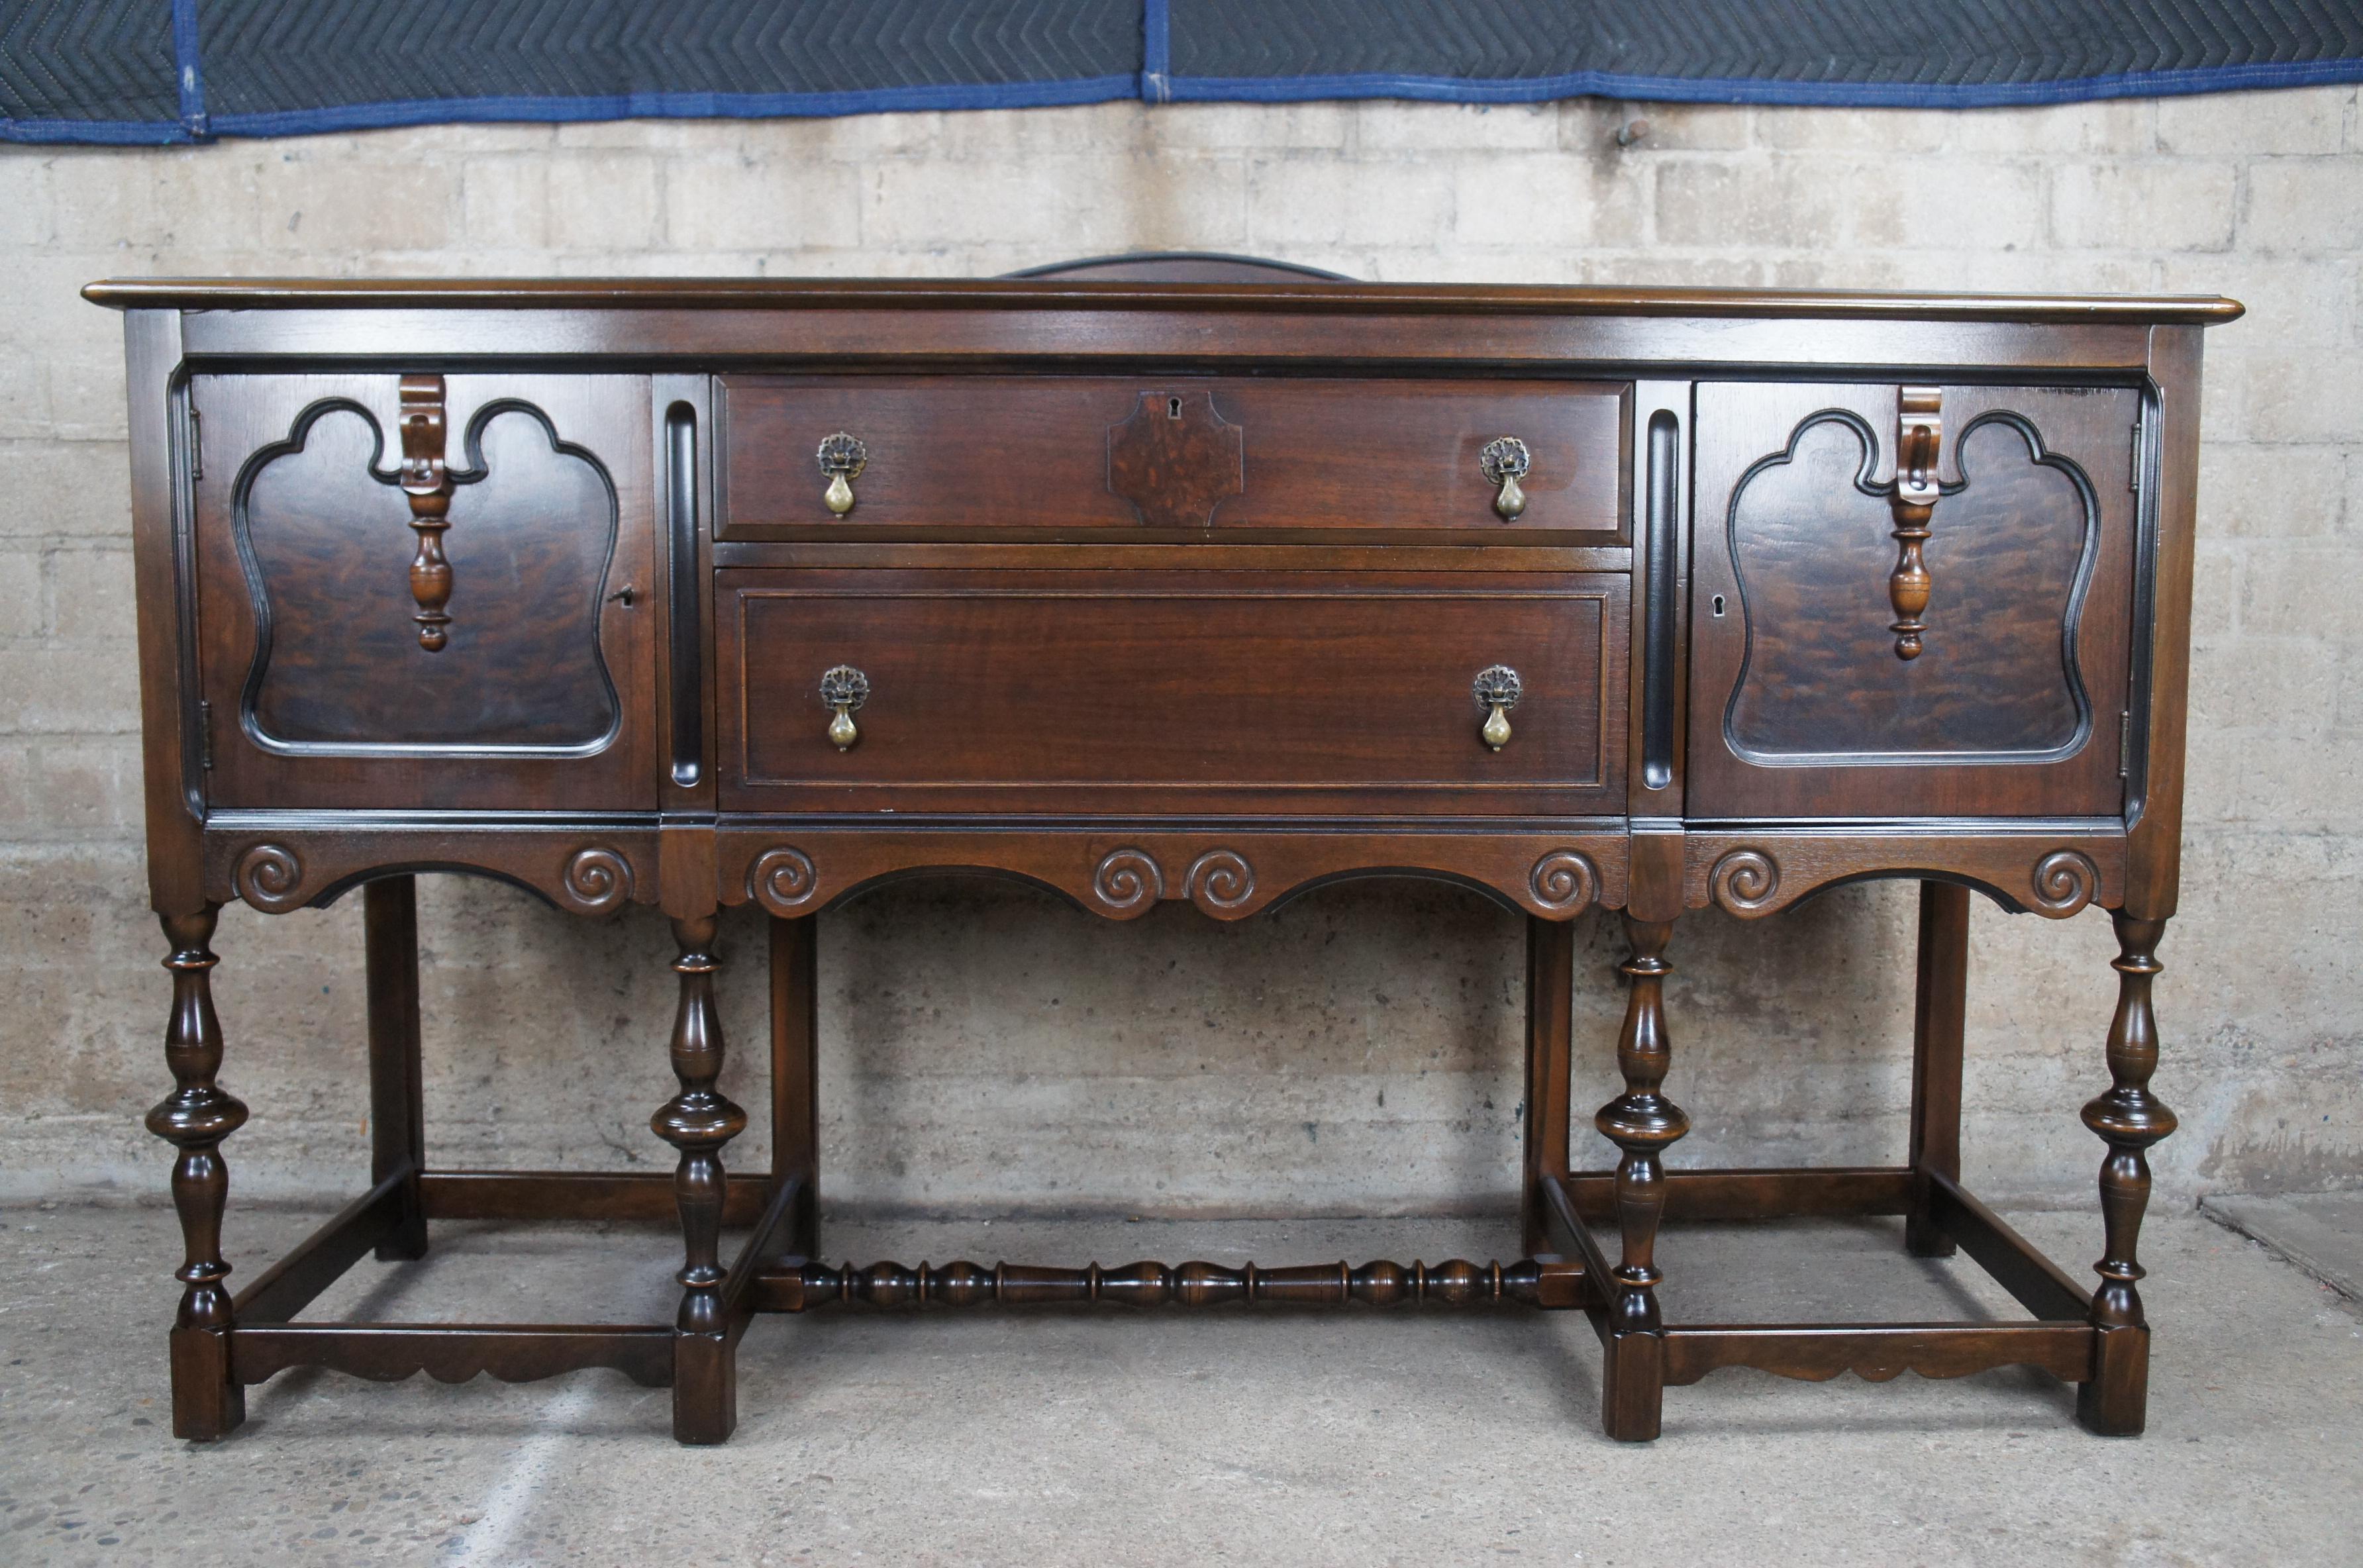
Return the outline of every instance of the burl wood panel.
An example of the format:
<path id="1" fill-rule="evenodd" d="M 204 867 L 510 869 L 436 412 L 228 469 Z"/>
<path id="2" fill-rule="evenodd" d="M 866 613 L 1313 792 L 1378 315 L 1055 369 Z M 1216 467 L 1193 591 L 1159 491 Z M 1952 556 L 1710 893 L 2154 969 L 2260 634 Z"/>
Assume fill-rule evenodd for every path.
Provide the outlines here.
<path id="1" fill-rule="evenodd" d="M 448 380 L 453 494 L 445 545 L 453 580 L 448 646 L 433 653 L 420 646 L 410 585 L 410 509 L 394 479 L 395 374 L 199 377 L 192 390 L 205 437 L 205 468 L 196 484 L 201 683 L 211 714 L 214 806 L 512 807 L 555 804 L 603 811 L 654 804 L 649 758 L 654 572 L 646 381 L 629 377 L 454 377 Z"/>
<path id="2" fill-rule="evenodd" d="M 1924 554 L 1934 586 L 1918 657 L 1897 658 L 1888 584 L 1895 558 L 1892 511 L 1896 386 L 1703 384 L 1697 392 L 1697 503 L 1692 615 L 1690 812 L 1703 817 L 1963 814 L 2107 815 L 2121 811 L 2120 742 L 2129 678 L 2136 502 L 2129 486 L 2137 395 L 2132 389 L 1944 388 L 1943 488 Z"/>
<path id="3" fill-rule="evenodd" d="M 1618 574 L 780 571 L 732 569 L 717 574 L 716 610 L 724 809 L 1053 812 L 1615 813 L 1624 792 L 1627 581 Z M 1510 743 L 1497 754 L 1482 745 L 1471 679 L 1495 662 L 1516 668 L 1525 685 Z M 853 664 L 870 678 L 858 745 L 842 753 L 829 741 L 816 682 L 835 664 Z"/>
<path id="4" fill-rule="evenodd" d="M 1615 543 L 1623 528 L 1623 382 L 1216 377 L 1150 373 L 1135 376 L 726 376 L 718 382 L 721 539 L 975 536 L 1186 537 L 1205 532 L 1277 538 L 1408 533 L 1519 542 Z M 1195 420 L 1211 396 L 1213 414 L 1238 431 L 1243 473 L 1175 475 L 1190 507 L 1136 501 L 1132 478 L 1113 472 L 1109 431 L 1178 399 Z M 1532 449 L 1525 511 L 1513 525 L 1497 516 L 1477 456 L 1490 439 L 1516 435 Z M 821 439 L 841 429 L 861 439 L 869 454 L 851 513 L 840 520 L 826 509 L 815 453 Z"/>

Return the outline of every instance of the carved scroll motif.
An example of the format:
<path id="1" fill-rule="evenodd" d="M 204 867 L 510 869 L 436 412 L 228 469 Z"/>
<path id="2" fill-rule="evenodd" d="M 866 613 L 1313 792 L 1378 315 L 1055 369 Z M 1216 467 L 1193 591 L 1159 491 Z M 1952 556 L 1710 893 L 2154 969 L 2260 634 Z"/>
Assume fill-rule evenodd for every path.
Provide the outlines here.
<path id="1" fill-rule="evenodd" d="M 453 588 L 452 571 L 444 551 L 442 539 L 453 488 L 446 462 L 446 409 L 444 379 L 438 375 L 407 375 L 401 377 L 399 392 L 402 449 L 401 485 L 408 500 L 417 542 L 409 574 L 412 594 L 420 610 L 415 616 L 422 649 L 439 653 L 447 645 L 450 617 L 445 610 Z"/>
<path id="2" fill-rule="evenodd" d="M 628 862 L 614 849 L 596 845 L 580 849 L 566 861 L 561 875 L 562 900 L 575 912 L 586 914 L 605 913 L 621 906 L 628 898 L 633 889 L 633 875 Z"/>
<path id="3" fill-rule="evenodd" d="M 1592 905 L 1598 897 L 1599 880 L 1596 869 L 1588 857 L 1577 851 L 1561 848 L 1539 857 L 1530 871 L 1529 888 L 1538 904 L 1554 912 L 1578 913 Z"/>
<path id="4" fill-rule="evenodd" d="M 1191 900 L 1205 913 L 1218 917 L 1245 906 L 1254 895 L 1255 873 L 1249 862 L 1240 854 L 1226 848 L 1210 849 L 1193 859 L 1186 874 L 1185 884 Z"/>
<path id="5" fill-rule="evenodd" d="M 1731 851 L 1716 861 L 1708 878 L 1713 900 L 1730 913 L 1744 917 L 1765 910 L 1778 894 L 1781 878 L 1778 863 L 1769 856 L 1758 850 L 1744 848 Z"/>
<path id="6" fill-rule="evenodd" d="M 1900 388 L 1896 479 L 1891 501 L 1899 555 L 1889 582 L 1890 600 L 1897 618 L 1892 624 L 1897 657 L 1909 661 L 1920 656 L 1925 624 L 1922 617 L 1931 601 L 1933 583 L 1922 550 L 1930 535 L 1930 519 L 1940 492 L 1938 470 L 1942 432 L 1941 390 L 1932 386 L 1906 386 Z"/>
<path id="7" fill-rule="evenodd" d="M 262 843 L 247 849 L 238 861 L 233 871 L 233 884 L 240 899 L 251 908 L 267 913 L 287 912 L 303 905 L 304 871 L 299 856 L 290 847 L 275 843 Z"/>
<path id="8" fill-rule="evenodd" d="M 817 888 L 816 870 L 811 858 L 797 848 L 784 846 L 769 849 L 755 861 L 748 872 L 749 893 L 767 911 L 782 918 L 793 918 L 813 897 Z"/>
<path id="9" fill-rule="evenodd" d="M 2078 851 L 2060 849 L 2042 856 L 2034 867 L 2030 880 L 2034 902 L 2039 911 L 2058 919 L 2077 913 L 2090 904 L 2099 888 L 2099 873 L 2091 859 Z"/>
<path id="10" fill-rule="evenodd" d="M 1165 895 L 1163 874 L 1154 859 L 1137 847 L 1120 847 L 1111 851 L 1097 863 L 1093 875 L 1092 890 L 1104 907 L 1104 912 L 1122 918 L 1143 914 Z"/>

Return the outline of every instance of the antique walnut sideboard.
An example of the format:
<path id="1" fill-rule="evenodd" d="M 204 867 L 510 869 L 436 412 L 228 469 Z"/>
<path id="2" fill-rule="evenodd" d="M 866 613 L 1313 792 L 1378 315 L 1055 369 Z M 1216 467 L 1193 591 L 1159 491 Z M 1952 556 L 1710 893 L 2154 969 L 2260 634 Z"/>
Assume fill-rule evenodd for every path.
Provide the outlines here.
<path id="1" fill-rule="evenodd" d="M 2136 1254 L 2152 1146 L 2176 1121 L 2153 1094 L 2155 951 L 2177 901 L 2202 329 L 2240 311 L 2223 298 L 2053 298 L 1360 284 L 1208 259 L 982 282 L 105 282 L 87 297 L 126 312 L 150 887 L 171 951 L 170 1093 L 147 1124 L 179 1151 L 172 1185 L 187 1250 L 170 1353 L 176 1432 L 217 1439 L 241 1421 L 244 1388 L 290 1368 L 520 1380 L 602 1366 L 671 1390 L 675 1436 L 717 1442 L 735 1424 L 734 1351 L 754 1313 L 837 1304 L 1519 1303 L 1586 1311 L 1604 1345 L 1603 1426 L 1621 1440 L 1658 1434 L 1663 1389 L 1736 1365 L 1811 1379 L 2036 1366 L 2073 1384 L 2091 1430 L 2143 1429 L 2148 1342 Z M 1529 958 L 1523 1258 L 1499 1264 L 829 1266 L 817 1236 L 814 920 L 879 881 L 934 870 L 1012 875 L 1119 921 L 1171 900 L 1236 921 L 1316 883 L 1375 874 L 1447 878 L 1525 911 Z M 679 1164 L 665 1176 L 435 1169 L 424 1152 L 414 875 L 493 875 L 586 916 L 654 903 L 678 939 L 673 1095 L 651 1120 Z M 1910 1151 L 1893 1166 L 1756 1170 L 1667 1168 L 1690 1117 L 1668 1097 L 1667 952 L 1687 911 L 1764 918 L 1834 884 L 1878 876 L 1921 882 Z M 372 1183 L 339 1216 L 233 1295 L 220 1243 L 227 1139 L 248 1111 L 216 1079 L 225 1046 L 208 992 L 217 909 L 317 907 L 358 887 L 365 900 Z M 1958 1142 L 1969 894 L 2054 919 L 2106 909 L 2122 948 L 2104 1087 L 2081 1112 L 2101 1141 L 2105 1246 L 2090 1290 L 1961 1187 Z M 677 1219 L 686 1244 L 674 1323 L 331 1323 L 301 1312 L 356 1259 L 421 1257 L 430 1219 Z M 1912 1254 L 1968 1253 L 2026 1309 L 2025 1320 L 1691 1326 L 1662 1320 L 1652 1247 L 1661 1220 L 1900 1214 Z M 751 900 L 770 914 L 772 1168 L 725 1176 L 723 1153 L 747 1115 L 718 1090 L 717 911 Z M 1592 1121 L 1620 1154 L 1612 1171 L 1570 1166 L 1571 916 L 1620 910 L 1629 940 L 1619 1094 Z"/>

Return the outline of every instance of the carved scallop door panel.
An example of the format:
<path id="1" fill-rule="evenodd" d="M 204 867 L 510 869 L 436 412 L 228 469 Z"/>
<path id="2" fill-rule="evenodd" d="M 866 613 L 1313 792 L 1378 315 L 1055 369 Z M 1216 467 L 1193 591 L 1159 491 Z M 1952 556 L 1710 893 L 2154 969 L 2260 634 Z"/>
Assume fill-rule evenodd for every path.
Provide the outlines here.
<path id="1" fill-rule="evenodd" d="M 655 573 L 647 381 L 636 377 L 411 376 L 388 373 L 198 377 L 190 390 L 201 433 L 195 499 L 200 678 L 209 733 L 208 799 L 213 805 L 384 809 L 651 809 Z"/>
<path id="2" fill-rule="evenodd" d="M 2103 816 L 2122 812 L 2121 745 L 2131 669 L 2137 503 L 2131 484 L 2139 397 L 2132 389 L 1707 384 L 1698 390 L 1688 810 L 1703 817 Z"/>

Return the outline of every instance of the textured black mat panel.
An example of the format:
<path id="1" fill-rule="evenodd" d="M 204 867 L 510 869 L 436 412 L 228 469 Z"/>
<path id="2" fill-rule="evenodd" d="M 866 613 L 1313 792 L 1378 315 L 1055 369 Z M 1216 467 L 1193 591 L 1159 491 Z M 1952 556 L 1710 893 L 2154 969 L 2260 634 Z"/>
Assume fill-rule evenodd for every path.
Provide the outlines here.
<path id="1" fill-rule="evenodd" d="M 155 127 L 161 135 L 178 127 L 179 104 L 170 0 L 0 0 L 0 122 L 20 125 L 57 124 L 69 132 L 53 139 L 110 139 L 95 134 L 108 125 Z"/>
<path id="2" fill-rule="evenodd" d="M 2363 0 L 1169 0 L 1170 96 L 1235 99 L 1392 95 L 1507 101 L 1587 94 L 1713 101 L 1952 106 L 2353 80 L 2363 77 Z"/>
<path id="3" fill-rule="evenodd" d="M 491 100 L 627 100 L 666 95 L 745 97 L 887 94 L 897 90 L 981 89 L 1104 80 L 1128 94 L 1138 69 L 1141 13 L 1133 0 L 203 0 L 198 8 L 208 109 L 217 124 L 248 116 L 379 104 Z"/>
<path id="4" fill-rule="evenodd" d="M 0 140 L 126 142 L 298 133 L 438 121 L 807 115 L 1076 104 L 1113 98 L 1272 100 L 1381 96 L 1502 103 L 1592 94 L 1643 100 L 1962 106 L 2363 81 L 2363 0 L 0 0 Z"/>

